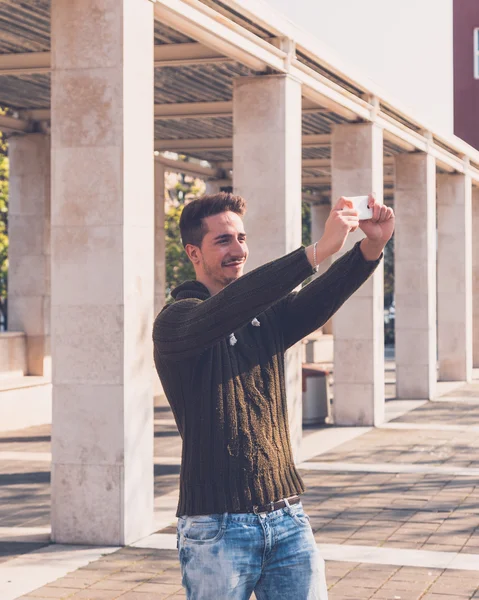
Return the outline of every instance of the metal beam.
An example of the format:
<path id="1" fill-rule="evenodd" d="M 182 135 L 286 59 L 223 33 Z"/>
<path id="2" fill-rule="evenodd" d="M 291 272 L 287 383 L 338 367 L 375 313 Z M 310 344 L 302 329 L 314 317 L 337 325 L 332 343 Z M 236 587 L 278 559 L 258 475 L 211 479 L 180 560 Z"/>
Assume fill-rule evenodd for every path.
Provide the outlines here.
<path id="1" fill-rule="evenodd" d="M 156 104 L 154 107 L 154 116 L 156 120 L 165 119 L 178 120 L 188 118 L 207 118 L 231 116 L 233 108 L 232 102 L 199 102 L 197 103 L 184 103 Z M 50 120 L 51 113 L 49 109 L 34 109 L 21 111 L 20 112 L 21 117 L 25 119 L 38 120 Z"/>
<path id="2" fill-rule="evenodd" d="M 231 58 L 210 48 L 198 43 L 183 43 L 179 44 L 165 44 L 155 45 L 154 50 L 154 67 L 179 66 L 202 64 L 214 64 L 218 63 L 231 62 Z"/>
<path id="3" fill-rule="evenodd" d="M 183 151 L 194 150 L 198 151 L 205 150 L 211 151 L 214 150 L 223 151 L 232 149 L 232 138 L 194 138 L 192 139 L 158 140 L 154 143 L 154 149 L 160 151 Z"/>
<path id="4" fill-rule="evenodd" d="M 207 6 L 194 0 L 185 1 L 181 0 L 157 0 L 154 5 L 155 17 L 161 22 L 202 43 L 220 53 L 240 62 L 255 71 L 262 72 L 269 67 L 281 72 L 287 72 L 286 61 L 287 54 L 269 43 L 229 20 Z"/>
<path id="5" fill-rule="evenodd" d="M 218 101 L 216 102 L 198 102 L 159 104 L 154 105 L 154 115 L 157 120 L 165 119 L 174 120 L 179 120 L 189 118 L 207 118 L 232 117 L 233 113 L 233 101 Z M 26 120 L 50 120 L 51 113 L 49 109 L 32 109 L 30 110 L 19 111 L 20 117 Z M 303 98 L 303 114 L 322 112 L 326 111 L 323 107 L 313 106 L 311 102 Z"/>
<path id="6" fill-rule="evenodd" d="M 233 144 L 233 138 L 193 138 L 191 139 L 157 140 L 155 143 L 155 150 L 163 151 L 212 150 L 232 150 Z M 329 134 L 302 135 L 302 141 L 303 147 L 323 147 L 330 145 L 331 137 Z"/>
<path id="7" fill-rule="evenodd" d="M 231 62 L 233 59 L 208 47 L 198 43 L 182 43 L 180 44 L 159 44 L 154 46 L 154 67 L 159 68 L 169 66 L 183 66 L 199 64 L 213 64 Z M 0 75 L 19 75 L 47 73 L 51 71 L 51 52 L 29 52 L 28 53 L 0 54 Z"/>
<path id="8" fill-rule="evenodd" d="M 192 103 L 158 104 L 154 106 L 154 114 L 156 119 L 170 119 L 199 118 L 227 117 L 232 116 L 233 108 L 233 103 L 226 101 L 224 102 L 204 102 Z"/>
<path id="9" fill-rule="evenodd" d="M 302 178 L 302 186 L 311 186 L 330 185 L 332 178 L 329 176 L 320 177 L 316 176 L 307 176 Z M 394 176 L 385 176 L 383 182 L 385 184 L 394 184 L 395 180 Z"/>
<path id="10" fill-rule="evenodd" d="M 330 145 L 332 136 L 329 134 L 315 134 L 311 135 L 302 135 L 302 148 L 327 147 Z"/>
<path id="11" fill-rule="evenodd" d="M 302 159 L 302 168 L 329 168 L 331 165 L 331 159 L 325 158 L 316 158 L 312 159 Z M 231 170 L 233 167 L 233 161 L 222 161 L 217 163 L 218 168 L 226 170 Z M 385 156 L 383 160 L 383 165 L 394 165 L 394 157 L 390 156 Z"/>
<path id="12" fill-rule="evenodd" d="M 317 104 L 321 105 L 342 116 L 349 121 L 354 121 L 359 119 L 370 120 L 372 107 L 368 103 L 354 95 L 303 63 L 296 59 L 292 59 L 289 72 L 294 77 L 300 80 L 303 85 L 303 95 L 311 101 Z"/>
<path id="13" fill-rule="evenodd" d="M 7 133 L 23 133 L 27 131 L 29 126 L 28 122 L 24 120 L 15 118 L 10 116 L 0 115 L 0 131 Z"/>
<path id="14" fill-rule="evenodd" d="M 51 69 L 51 57 L 50 52 L 33 52 L 29 53 L 5 54 L 0 55 L 0 75 L 18 75 L 38 73 L 48 73 Z"/>
<path id="15" fill-rule="evenodd" d="M 173 172 L 183 173 L 194 176 L 203 177 L 216 177 L 222 174 L 216 168 L 206 167 L 196 163 L 172 159 L 169 159 L 163 156 L 155 156 L 155 160 L 165 166 L 166 170 Z"/>

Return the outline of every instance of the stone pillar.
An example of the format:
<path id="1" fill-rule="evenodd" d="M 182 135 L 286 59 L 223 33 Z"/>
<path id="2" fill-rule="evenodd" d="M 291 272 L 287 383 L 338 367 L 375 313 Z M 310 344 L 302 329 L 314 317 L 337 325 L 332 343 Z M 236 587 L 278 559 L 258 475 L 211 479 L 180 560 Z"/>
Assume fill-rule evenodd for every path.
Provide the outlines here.
<path id="1" fill-rule="evenodd" d="M 437 377 L 436 372 L 436 176 L 435 158 L 425 153 L 397 154 L 395 170 L 396 175 L 395 200 L 396 223 L 395 244 L 396 368 L 397 398 L 415 399 L 432 399 L 435 394 Z"/>
<path id="2" fill-rule="evenodd" d="M 472 185 L 470 176 L 458 174 L 454 175 L 438 174 L 437 179 L 438 256 L 437 281 L 439 379 L 445 381 L 472 381 L 472 210 L 471 203 Z"/>
<path id="3" fill-rule="evenodd" d="M 166 244 L 165 221 L 165 166 L 158 161 L 155 161 L 155 231 L 154 254 L 155 258 L 154 291 L 154 309 L 153 314 L 156 316 L 164 306 L 166 297 Z M 155 400 L 164 394 L 162 386 L 153 361 L 152 360 L 153 376 L 153 392 Z"/>
<path id="4" fill-rule="evenodd" d="M 324 202 L 319 202 L 311 205 L 311 237 L 312 243 L 319 240 L 323 236 L 325 225 L 331 211 L 331 205 L 328 199 L 325 199 Z M 320 264 L 318 270 L 316 277 L 321 275 L 328 270 L 332 263 L 332 258 L 330 257 Z M 334 319 L 331 319 L 321 328 L 324 334 L 333 334 L 332 324 Z"/>
<path id="5" fill-rule="evenodd" d="M 220 192 L 222 188 L 230 188 L 233 184 L 232 180 L 228 179 L 211 179 L 205 181 L 205 194 L 216 194 Z"/>
<path id="6" fill-rule="evenodd" d="M 479 368 L 479 235 L 473 235 L 472 240 L 472 291 L 473 313 L 473 368 Z M 475 186 L 472 190 L 472 231 L 479 232 L 479 188 Z"/>
<path id="7" fill-rule="evenodd" d="M 239 78 L 234 81 L 233 108 L 234 135 L 233 140 L 233 170 L 234 192 L 244 197 L 248 203 L 245 225 L 250 253 L 247 265 L 249 270 L 292 251 L 301 245 L 301 85 L 286 74 L 260 77 Z M 302 436 L 302 409 L 301 344 L 298 343 L 286 353 L 286 386 L 291 439 L 294 454 L 298 457 Z"/>
<path id="8" fill-rule="evenodd" d="M 166 272 L 166 259 L 165 254 L 166 250 L 165 221 L 165 167 L 159 161 L 155 161 L 155 235 L 155 263 L 154 292 L 154 316 L 158 314 L 165 304 Z"/>
<path id="9" fill-rule="evenodd" d="M 384 420 L 385 391 L 384 386 L 384 333 L 383 310 L 384 284 L 383 265 L 382 261 L 376 271 L 333 317 L 334 339 L 334 395 L 333 412 L 334 422 L 338 425 L 380 425 Z M 377 200 L 382 203 L 383 195 L 383 141 L 382 130 L 373 124 L 336 125 L 332 135 L 332 204 L 342 196 L 366 195 L 374 192 Z M 349 249 L 365 235 L 359 230 L 349 235 L 342 253 Z"/>
<path id="10" fill-rule="evenodd" d="M 58 543 L 104 545 L 126 545 L 153 532 L 153 408 L 151 359 L 154 292 L 153 31 L 153 3 L 149 0 L 96 0 L 92 2 L 53 0 L 51 6 L 52 32 L 52 340 L 53 362 L 52 508 L 52 539 Z"/>
<path id="11" fill-rule="evenodd" d="M 9 263 L 8 286 L 8 331 L 24 331 L 27 341 L 27 374 L 51 378 L 50 323 L 50 137 L 40 133 L 21 136 L 14 136 L 9 139 L 10 184 L 9 195 Z"/>

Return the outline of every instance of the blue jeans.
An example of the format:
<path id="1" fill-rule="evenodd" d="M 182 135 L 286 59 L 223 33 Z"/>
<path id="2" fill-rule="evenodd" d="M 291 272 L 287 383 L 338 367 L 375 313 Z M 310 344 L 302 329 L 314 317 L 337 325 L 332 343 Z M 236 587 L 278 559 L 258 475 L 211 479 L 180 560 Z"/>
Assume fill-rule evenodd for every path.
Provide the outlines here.
<path id="1" fill-rule="evenodd" d="M 266 514 L 230 513 L 179 517 L 177 529 L 179 556 L 181 566 L 182 580 L 188 600 L 249 600 L 254 590 L 257 600 L 327 600 L 327 588 L 325 579 L 324 560 L 320 557 L 309 522 L 300 502 Z"/>

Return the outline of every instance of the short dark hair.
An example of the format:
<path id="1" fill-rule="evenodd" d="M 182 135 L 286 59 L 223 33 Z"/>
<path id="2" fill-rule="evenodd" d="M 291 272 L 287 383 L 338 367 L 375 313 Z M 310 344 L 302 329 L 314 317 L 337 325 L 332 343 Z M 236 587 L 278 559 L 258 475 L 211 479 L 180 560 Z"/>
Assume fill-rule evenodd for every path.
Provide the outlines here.
<path id="1" fill-rule="evenodd" d="M 182 243 L 185 248 L 188 243 L 200 248 L 204 237 L 208 230 L 202 219 L 227 211 L 231 211 L 243 217 L 246 211 L 246 202 L 241 196 L 233 194 L 229 192 L 221 192 L 217 194 L 205 195 L 188 203 L 184 208 L 181 215 L 179 224 Z"/>

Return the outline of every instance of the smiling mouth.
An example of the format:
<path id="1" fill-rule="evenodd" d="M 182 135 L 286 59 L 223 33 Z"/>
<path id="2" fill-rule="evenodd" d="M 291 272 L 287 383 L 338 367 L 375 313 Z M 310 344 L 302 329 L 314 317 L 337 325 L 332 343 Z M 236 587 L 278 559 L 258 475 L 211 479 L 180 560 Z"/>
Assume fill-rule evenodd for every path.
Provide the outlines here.
<path id="1" fill-rule="evenodd" d="M 242 265 L 244 261 L 240 261 L 238 262 L 234 261 L 236 262 L 227 263 L 223 266 L 228 267 L 238 267 Z"/>

